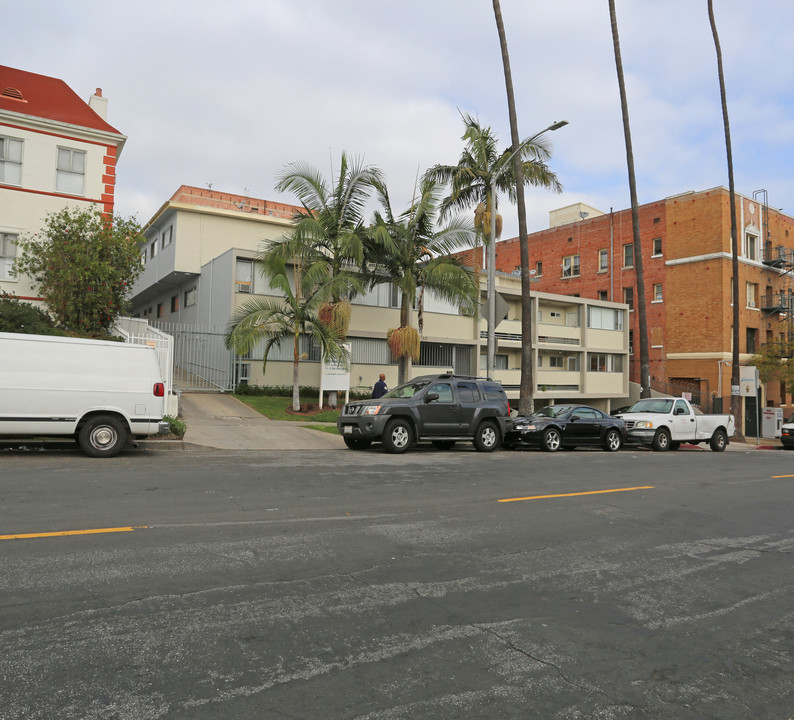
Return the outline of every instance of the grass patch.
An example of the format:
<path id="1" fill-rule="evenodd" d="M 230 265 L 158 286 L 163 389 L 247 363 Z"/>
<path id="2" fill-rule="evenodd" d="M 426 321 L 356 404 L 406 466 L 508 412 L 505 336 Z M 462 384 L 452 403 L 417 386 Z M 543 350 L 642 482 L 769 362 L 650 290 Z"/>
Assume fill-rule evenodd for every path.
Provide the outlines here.
<path id="1" fill-rule="evenodd" d="M 331 434 L 338 435 L 339 434 L 336 426 L 322 425 L 304 425 L 303 427 L 314 430 L 319 431 L 326 432 Z"/>
<path id="2" fill-rule="evenodd" d="M 341 411 L 341 407 L 336 410 L 325 409 L 319 412 L 316 403 L 312 404 L 310 400 L 301 399 L 301 408 L 309 408 L 309 412 L 291 413 L 292 397 L 264 396 L 243 396 L 234 394 L 234 396 L 252 408 L 266 417 L 273 420 L 294 421 L 305 423 L 309 420 L 319 422 L 331 422 L 335 423 Z"/>

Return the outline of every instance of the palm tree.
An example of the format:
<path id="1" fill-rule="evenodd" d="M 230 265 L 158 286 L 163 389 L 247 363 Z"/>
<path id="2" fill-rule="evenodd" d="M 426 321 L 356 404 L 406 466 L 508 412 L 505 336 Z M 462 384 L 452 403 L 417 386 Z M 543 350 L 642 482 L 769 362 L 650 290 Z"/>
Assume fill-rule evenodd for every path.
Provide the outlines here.
<path id="1" fill-rule="evenodd" d="M 738 237 L 737 229 L 736 206 L 730 129 L 721 49 L 713 9 L 712 0 L 708 0 L 708 13 L 716 51 L 727 158 L 729 182 L 729 197 L 731 226 L 732 278 L 732 298 L 739 298 Z M 740 312 L 739 303 L 733 300 L 732 357 L 731 384 L 734 388 L 740 386 L 740 361 L 739 352 L 740 330 Z M 743 437 L 742 411 L 741 396 L 731 393 L 731 412 L 736 420 L 736 434 L 739 438 Z"/>
<path id="2" fill-rule="evenodd" d="M 441 185 L 427 175 L 419 183 L 418 196 L 407 210 L 397 217 L 393 213 L 386 185 L 380 181 L 373 183 L 383 211 L 376 211 L 367 252 L 367 265 L 370 288 L 383 283 L 395 285 L 400 293 L 400 327 L 389 330 L 388 338 L 391 351 L 398 359 L 398 381 L 400 385 L 407 380 L 410 359 L 419 360 L 420 336 L 423 329 L 423 297 L 425 290 L 430 290 L 441 299 L 456 303 L 465 309 L 472 309 L 477 305 L 478 289 L 470 270 L 462 266 L 451 254 L 455 249 L 472 244 L 474 232 L 471 222 L 455 216 L 440 230 L 435 229 L 441 193 Z M 411 312 L 417 302 L 419 331 L 411 325 Z"/>
<path id="3" fill-rule="evenodd" d="M 289 261 L 298 246 L 304 262 L 323 268 L 324 277 L 331 279 L 344 274 L 348 279 L 348 284 L 336 284 L 332 295 L 320 312 L 321 317 L 345 336 L 350 318 L 349 297 L 362 289 L 352 269 L 362 266 L 364 255 L 364 240 L 366 233 L 364 214 L 374 181 L 381 179 L 381 173 L 377 168 L 363 164 L 358 158 L 350 159 L 343 151 L 336 183 L 331 187 L 316 168 L 306 163 L 291 163 L 285 166 L 277 177 L 276 189 L 281 192 L 290 192 L 297 196 L 304 208 L 294 216 L 294 227 L 288 238 L 271 246 L 267 253 Z"/>
<path id="4" fill-rule="evenodd" d="M 294 252 L 291 274 L 283 257 L 275 254 L 262 256 L 258 260 L 272 287 L 285 295 L 283 300 L 257 298 L 250 300 L 238 308 L 231 318 L 225 338 L 226 346 L 240 355 L 245 355 L 264 341 L 263 371 L 266 367 L 269 352 L 289 339 L 293 341 L 293 389 L 292 406 L 294 411 L 300 411 L 299 386 L 300 338 L 306 335 L 320 346 L 323 360 L 344 360 L 346 356 L 339 332 L 320 318 L 319 311 L 323 304 L 346 287 L 350 279 L 343 273 L 329 278 L 325 263 L 315 262 L 304 265 L 295 245 L 291 245 Z"/>
<path id="5" fill-rule="evenodd" d="M 523 200 L 523 184 L 550 188 L 559 193 L 562 187 L 556 175 L 545 165 L 551 156 L 549 146 L 539 133 L 518 144 L 515 152 L 512 147 L 499 152 L 496 137 L 490 127 L 483 127 L 478 120 L 462 113 L 465 129 L 462 138 L 466 144 L 457 165 L 436 165 L 427 172 L 434 178 L 449 185 L 450 193 L 441 204 L 442 218 L 448 211 L 475 207 L 475 224 L 484 244 L 488 241 L 493 216 L 497 239 L 501 233 L 501 218 L 498 214 L 498 192 L 506 192 L 511 201 Z M 522 344 L 521 402 L 527 415 L 532 409 L 532 349 L 531 312 L 529 308 L 529 291 L 528 256 L 525 212 L 519 210 L 519 229 L 522 264 L 522 333 L 525 340 Z M 489 329 L 489 361 L 493 357 L 492 334 Z M 525 267 L 527 271 L 526 294 L 523 279 Z M 489 317 L 490 330 L 494 319 Z M 491 261 L 495 254 L 491 251 Z"/>
<path id="6" fill-rule="evenodd" d="M 626 92 L 620 48 L 614 0 L 609 0 L 609 6 L 615 59 L 620 93 L 627 161 L 632 214 L 634 263 L 637 288 L 637 306 L 639 330 L 641 398 L 651 397 L 650 381 L 649 346 L 648 340 L 643 261 L 642 255 L 635 173 Z"/>

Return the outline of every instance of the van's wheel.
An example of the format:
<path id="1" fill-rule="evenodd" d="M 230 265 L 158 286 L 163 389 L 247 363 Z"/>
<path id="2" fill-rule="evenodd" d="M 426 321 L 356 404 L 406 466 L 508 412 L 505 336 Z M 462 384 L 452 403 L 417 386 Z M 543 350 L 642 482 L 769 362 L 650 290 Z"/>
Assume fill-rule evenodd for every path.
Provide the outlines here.
<path id="1" fill-rule="evenodd" d="M 382 439 L 382 443 L 388 452 L 397 454 L 405 452 L 410 447 L 413 442 L 413 432 L 410 424 L 402 419 L 394 419 L 386 427 Z"/>
<path id="2" fill-rule="evenodd" d="M 432 445 L 436 448 L 442 450 L 449 450 L 455 447 L 456 441 L 454 440 L 435 440 L 437 441 L 432 441 Z"/>
<path id="3" fill-rule="evenodd" d="M 492 420 L 484 420 L 478 427 L 473 438 L 473 443 L 476 449 L 481 452 L 490 452 L 496 449 L 500 443 L 500 434 L 497 426 Z"/>
<path id="4" fill-rule="evenodd" d="M 113 416 L 101 415 L 90 418 L 84 425 L 79 432 L 78 442 L 83 452 L 92 457 L 114 457 L 120 453 L 127 441 L 128 432 L 121 421 Z"/>
<path id="5" fill-rule="evenodd" d="M 562 443 L 560 431 L 555 428 L 549 428 L 544 433 L 541 440 L 541 444 L 543 449 L 550 452 L 554 452 L 560 449 Z"/>
<path id="6" fill-rule="evenodd" d="M 714 433 L 709 442 L 711 450 L 715 452 L 721 452 L 725 450 L 728 444 L 728 439 L 726 434 L 724 431 L 718 429 Z"/>
<path id="7" fill-rule="evenodd" d="M 666 451 L 670 449 L 671 439 L 669 431 L 664 428 L 660 428 L 655 435 L 652 442 L 652 448 L 656 451 Z"/>
<path id="8" fill-rule="evenodd" d="M 622 439 L 620 434 L 616 429 L 612 429 L 607 432 L 604 443 L 604 449 L 611 452 L 615 452 L 621 449 L 622 443 Z"/>
<path id="9" fill-rule="evenodd" d="M 346 445 L 349 449 L 356 450 L 362 450 L 366 449 L 370 446 L 372 441 L 368 439 L 358 438 L 343 438 Z"/>

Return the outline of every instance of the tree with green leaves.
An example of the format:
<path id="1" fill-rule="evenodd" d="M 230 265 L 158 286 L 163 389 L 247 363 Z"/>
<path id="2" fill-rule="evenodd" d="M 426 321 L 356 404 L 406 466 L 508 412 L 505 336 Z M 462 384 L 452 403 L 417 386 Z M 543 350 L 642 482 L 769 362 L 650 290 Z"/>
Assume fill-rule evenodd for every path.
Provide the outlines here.
<path id="1" fill-rule="evenodd" d="M 132 286 L 142 271 L 139 244 L 146 240 L 136 219 L 105 214 L 98 209 L 65 209 L 47 216 L 43 228 L 38 234 L 25 236 L 20 240 L 21 252 L 15 263 L 15 273 L 30 276 L 56 323 L 70 333 L 91 337 L 108 337 L 118 316 L 124 313 Z"/>
<path id="2" fill-rule="evenodd" d="M 349 278 L 344 272 L 332 277 L 328 277 L 326 264 L 301 257 L 302 246 L 295 239 L 285 244 L 283 250 L 293 252 L 289 265 L 280 254 L 266 254 L 258 259 L 258 263 L 272 288 L 283 293 L 283 300 L 264 298 L 253 298 L 241 306 L 233 313 L 225 338 L 226 346 L 240 355 L 246 355 L 264 342 L 263 370 L 266 368 L 269 351 L 285 342 L 291 342 L 293 346 L 293 390 L 292 407 L 295 412 L 300 411 L 299 382 L 299 368 L 301 357 L 301 337 L 305 336 L 319 345 L 324 360 L 346 360 L 346 354 L 340 333 L 320 318 L 320 308 L 349 285 Z"/>
<path id="3" fill-rule="evenodd" d="M 350 159 L 343 151 L 337 177 L 332 187 L 316 168 L 306 163 L 291 163 L 284 167 L 277 179 L 276 189 L 281 192 L 291 192 L 298 198 L 304 209 L 294 216 L 294 227 L 286 241 L 273 244 L 267 252 L 271 255 L 278 255 L 288 263 L 297 246 L 303 261 L 317 267 L 328 280 L 343 275 L 348 278 L 347 284 L 335 283 L 332 295 L 320 310 L 320 318 L 338 330 L 343 338 L 346 334 L 351 312 L 349 298 L 362 288 L 355 271 L 364 262 L 364 245 L 367 228 L 364 215 L 374 182 L 381 179 L 381 172 L 373 166 L 365 165 L 357 158 Z"/>
<path id="4" fill-rule="evenodd" d="M 776 342 L 769 342 L 762 345 L 760 350 L 750 360 L 750 364 L 756 366 L 759 370 L 759 380 L 764 384 L 777 380 L 783 383 L 789 388 L 794 388 L 794 342 L 787 340 L 783 340 Z"/>
<path id="5" fill-rule="evenodd" d="M 366 252 L 369 288 L 385 283 L 396 286 L 400 294 L 400 325 L 388 331 L 388 342 L 394 356 L 398 358 L 398 383 L 408 380 L 409 362 L 419 360 L 425 290 L 430 290 L 436 296 L 472 311 L 478 303 L 479 289 L 470 270 L 462 266 L 452 253 L 459 248 L 471 245 L 475 238 L 473 223 L 459 215 L 452 217 L 441 230 L 436 228 L 443 186 L 427 174 L 421 181 L 417 190 L 418 195 L 407 210 L 398 216 L 394 214 L 386 185 L 380 180 L 373 184 L 383 210 L 376 212 Z M 415 304 L 417 308 L 419 329 L 413 328 L 411 314 Z"/>

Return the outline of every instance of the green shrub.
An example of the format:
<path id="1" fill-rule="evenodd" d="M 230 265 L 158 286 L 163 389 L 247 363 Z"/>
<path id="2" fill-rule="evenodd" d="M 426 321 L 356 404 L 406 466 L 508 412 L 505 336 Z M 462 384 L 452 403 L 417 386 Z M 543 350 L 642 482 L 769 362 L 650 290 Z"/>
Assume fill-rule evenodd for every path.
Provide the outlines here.
<path id="1" fill-rule="evenodd" d="M 54 322 L 46 312 L 40 308 L 23 301 L 12 295 L 0 295 L 0 332 L 46 335 L 63 335 L 64 333 L 57 328 Z"/>
<path id="2" fill-rule="evenodd" d="M 186 431 L 186 424 L 180 419 L 176 417 L 168 415 L 164 415 L 163 420 L 169 424 L 170 429 L 170 433 L 177 436 L 181 439 L 184 435 Z"/>

